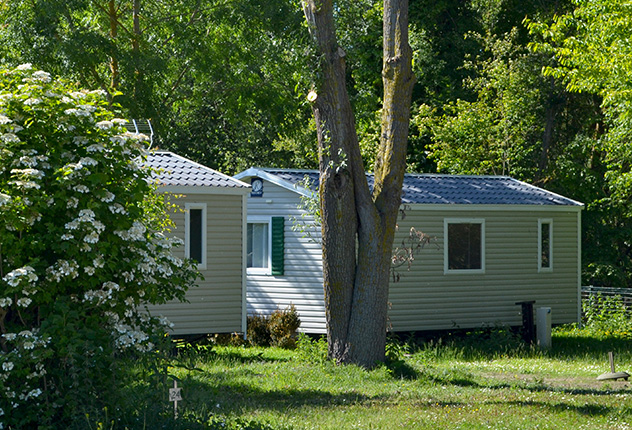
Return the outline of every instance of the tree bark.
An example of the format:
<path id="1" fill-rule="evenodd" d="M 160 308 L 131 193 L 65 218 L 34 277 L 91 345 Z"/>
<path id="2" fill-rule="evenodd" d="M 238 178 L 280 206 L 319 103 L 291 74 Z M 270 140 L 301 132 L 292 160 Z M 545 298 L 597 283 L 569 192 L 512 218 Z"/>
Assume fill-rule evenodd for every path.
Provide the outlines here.
<path id="1" fill-rule="evenodd" d="M 549 165 L 550 151 L 553 145 L 553 132 L 559 104 L 558 97 L 556 93 L 554 78 L 550 76 L 549 83 L 549 100 L 546 107 L 545 116 L 545 125 L 542 137 L 542 144 L 537 176 L 536 180 L 542 180 L 546 175 L 546 171 Z"/>
<path id="2" fill-rule="evenodd" d="M 319 55 L 319 69 L 322 79 L 314 96 L 310 97 L 318 132 L 320 175 L 320 193 L 322 224 L 323 270 L 329 357 L 341 363 L 355 363 L 369 368 L 384 359 L 387 327 L 388 289 L 392 248 L 396 219 L 401 200 L 401 191 L 404 173 L 411 98 L 414 79 L 411 68 L 412 53 L 408 43 L 408 0 L 384 0 L 384 54 L 383 65 L 384 103 L 382 117 L 382 134 L 375 169 L 375 183 L 373 194 L 369 191 L 355 128 L 355 123 L 346 88 L 344 52 L 336 40 L 332 0 L 304 0 L 303 9 Z"/>
<path id="3" fill-rule="evenodd" d="M 338 361 L 346 361 L 348 352 L 347 337 L 355 272 L 357 216 L 355 208 L 354 180 L 352 170 L 350 151 L 358 144 L 354 118 L 346 89 L 344 51 L 337 45 L 333 16 L 333 4 L 331 0 L 306 0 L 304 4 L 304 11 L 320 56 L 320 63 L 323 79 L 312 106 L 317 128 L 319 146 L 320 198 L 322 229 L 324 291 L 328 337 L 329 356 Z"/>
<path id="4" fill-rule="evenodd" d="M 116 5 L 114 0 L 109 0 L 108 5 L 108 15 L 110 26 L 110 36 L 113 42 L 118 36 L 118 18 L 116 9 Z M 110 63 L 111 79 L 110 88 L 115 91 L 118 87 L 119 81 L 119 65 L 118 60 L 114 54 L 110 59 Z"/>

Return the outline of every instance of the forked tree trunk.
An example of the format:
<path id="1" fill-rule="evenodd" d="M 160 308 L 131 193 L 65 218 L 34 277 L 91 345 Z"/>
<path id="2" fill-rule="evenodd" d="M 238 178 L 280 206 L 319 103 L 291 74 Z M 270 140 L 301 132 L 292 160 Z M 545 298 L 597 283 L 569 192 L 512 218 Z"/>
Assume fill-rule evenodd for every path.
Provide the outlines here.
<path id="1" fill-rule="evenodd" d="M 330 358 L 342 363 L 353 363 L 369 367 L 384 359 L 385 350 L 389 275 L 396 218 L 401 200 L 401 191 L 404 172 L 411 97 L 414 78 L 411 69 L 411 50 L 408 44 L 408 0 L 384 0 L 384 53 L 383 66 L 384 100 L 382 119 L 382 133 L 375 169 L 375 186 L 372 194 L 367 184 L 364 165 L 360 153 L 353 114 L 346 89 L 344 51 L 338 46 L 335 34 L 332 0 L 304 0 L 303 7 L 308 24 L 320 55 L 320 69 L 322 80 L 311 98 L 318 132 L 321 177 L 320 192 L 322 223 L 323 269 L 329 352 Z"/>

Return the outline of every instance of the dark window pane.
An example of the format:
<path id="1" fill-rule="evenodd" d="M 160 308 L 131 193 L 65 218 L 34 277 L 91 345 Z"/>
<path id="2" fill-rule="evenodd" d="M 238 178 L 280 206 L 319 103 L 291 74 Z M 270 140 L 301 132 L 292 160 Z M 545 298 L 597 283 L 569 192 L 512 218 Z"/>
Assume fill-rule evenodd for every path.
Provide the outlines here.
<path id="1" fill-rule="evenodd" d="M 478 223 L 461 223 L 457 224 L 448 224 L 448 269 L 453 270 L 482 269 L 482 264 L 481 246 L 482 242 L 481 234 L 482 230 L 482 225 Z"/>
<path id="2" fill-rule="evenodd" d="M 541 223 L 541 268 L 551 268 L 550 259 L 550 223 Z"/>
<path id="3" fill-rule="evenodd" d="M 202 209 L 189 209 L 189 257 L 198 263 L 202 263 L 202 248 L 203 238 L 202 236 L 203 232 L 202 225 L 203 219 L 202 215 L 203 211 Z"/>

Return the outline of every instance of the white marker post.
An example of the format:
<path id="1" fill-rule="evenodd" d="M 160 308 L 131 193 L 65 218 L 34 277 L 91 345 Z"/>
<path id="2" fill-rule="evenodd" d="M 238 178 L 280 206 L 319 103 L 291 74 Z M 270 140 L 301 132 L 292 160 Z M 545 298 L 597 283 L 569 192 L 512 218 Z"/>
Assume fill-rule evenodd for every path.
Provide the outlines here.
<path id="1" fill-rule="evenodd" d="M 169 389 L 169 401 L 174 402 L 174 418 L 176 419 L 178 418 L 178 414 L 177 409 L 178 401 L 182 400 L 181 392 L 181 388 L 178 388 L 177 381 L 178 380 L 174 380 L 174 387 Z"/>

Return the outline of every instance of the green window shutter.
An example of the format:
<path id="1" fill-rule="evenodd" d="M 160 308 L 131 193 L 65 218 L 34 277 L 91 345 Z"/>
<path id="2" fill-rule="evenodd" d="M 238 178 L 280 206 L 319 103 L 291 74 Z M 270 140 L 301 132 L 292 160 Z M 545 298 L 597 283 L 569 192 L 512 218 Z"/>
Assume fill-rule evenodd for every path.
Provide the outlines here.
<path id="1" fill-rule="evenodd" d="M 272 217 L 271 222 L 272 225 L 271 240 L 272 249 L 271 254 L 271 275 L 284 275 L 284 217 Z"/>

